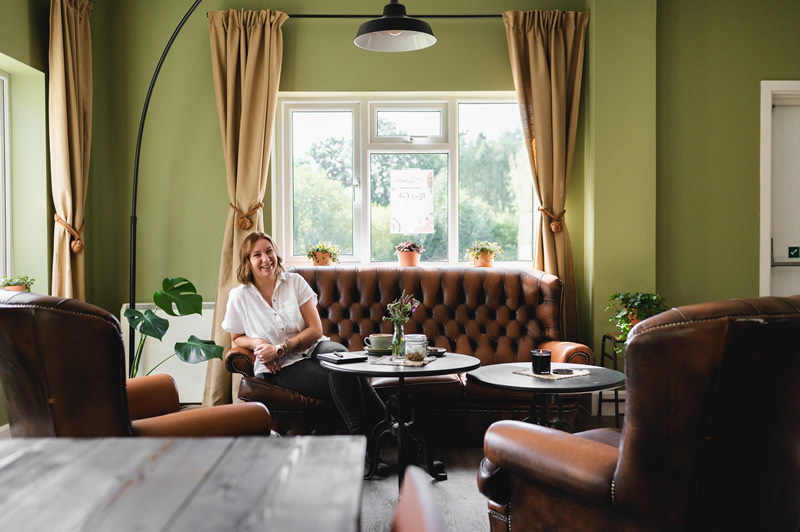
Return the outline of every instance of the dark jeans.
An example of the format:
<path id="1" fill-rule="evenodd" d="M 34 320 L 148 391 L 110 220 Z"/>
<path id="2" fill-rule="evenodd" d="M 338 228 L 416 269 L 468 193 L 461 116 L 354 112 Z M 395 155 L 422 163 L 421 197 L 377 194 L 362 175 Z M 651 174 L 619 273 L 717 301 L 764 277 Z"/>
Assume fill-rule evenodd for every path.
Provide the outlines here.
<path id="1" fill-rule="evenodd" d="M 282 369 L 276 374 L 267 374 L 261 373 L 256 376 L 274 385 L 295 391 L 304 395 L 322 400 L 333 401 L 346 424 L 351 434 L 369 435 L 373 427 L 385 417 L 385 406 L 373 387 L 364 376 L 330 371 L 323 367 L 316 358 L 316 354 L 337 351 L 347 351 L 345 347 L 338 343 L 330 341 L 322 341 L 316 346 L 311 359 L 303 359 Z"/>

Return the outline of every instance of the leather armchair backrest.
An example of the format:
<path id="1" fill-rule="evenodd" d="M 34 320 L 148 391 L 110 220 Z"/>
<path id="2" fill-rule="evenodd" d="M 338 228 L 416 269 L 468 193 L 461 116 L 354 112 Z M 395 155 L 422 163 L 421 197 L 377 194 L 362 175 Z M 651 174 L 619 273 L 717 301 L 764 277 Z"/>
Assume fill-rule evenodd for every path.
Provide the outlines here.
<path id="1" fill-rule="evenodd" d="M 453 352 L 476 356 L 485 364 L 530 361 L 530 350 L 543 341 L 560 340 L 561 282 L 556 276 L 539 271 L 508 270 L 467 267 L 416 268 L 395 266 L 357 267 L 307 267 L 289 268 L 302 275 L 319 297 L 318 305 L 325 335 L 353 350 L 362 348 L 364 337 L 380 332 L 390 333 L 394 330 L 391 322 L 383 320 L 387 305 L 401 296 L 403 290 L 414 295 L 421 303 L 403 330 L 407 333 L 424 333 L 433 344 Z"/>
<path id="2" fill-rule="evenodd" d="M 626 415 L 615 482 L 616 504 L 679 529 L 797 530 L 800 525 L 800 332 L 800 296 L 782 298 L 768 297 L 699 304 L 673 309 L 638 324 L 631 333 L 626 353 Z"/>
<path id="3" fill-rule="evenodd" d="M 124 353 L 119 322 L 113 315 L 95 306 L 79 301 L 29 293 L 0 290 L 0 380 L 9 416 L 12 437 L 103 437 L 132 435 L 126 395 Z"/>

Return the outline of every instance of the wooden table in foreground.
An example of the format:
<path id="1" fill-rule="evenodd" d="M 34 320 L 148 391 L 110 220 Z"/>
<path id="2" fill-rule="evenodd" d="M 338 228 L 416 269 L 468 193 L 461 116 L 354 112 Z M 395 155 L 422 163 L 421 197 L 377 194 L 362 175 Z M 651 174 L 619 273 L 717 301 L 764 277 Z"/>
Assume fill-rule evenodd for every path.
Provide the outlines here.
<path id="1" fill-rule="evenodd" d="M 283 438 L 123 438 L 77 439 L 56 438 L 0 440 L 0 531 L 46 530 L 139 531 L 304 530 L 355 531 L 359 529 L 365 442 L 363 437 L 326 436 Z"/>

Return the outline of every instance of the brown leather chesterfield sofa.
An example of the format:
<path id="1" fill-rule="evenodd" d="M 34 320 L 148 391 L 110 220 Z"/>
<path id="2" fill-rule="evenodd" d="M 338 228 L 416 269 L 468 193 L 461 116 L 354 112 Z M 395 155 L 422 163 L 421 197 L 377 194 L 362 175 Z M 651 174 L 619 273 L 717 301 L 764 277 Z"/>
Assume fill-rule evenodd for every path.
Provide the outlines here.
<path id="1" fill-rule="evenodd" d="M 326 267 L 303 266 L 288 269 L 302 275 L 317 294 L 324 334 L 354 351 L 363 349 L 363 339 L 374 332 L 392 333 L 392 322 L 382 320 L 387 305 L 401 296 L 403 290 L 414 295 L 421 303 L 403 330 L 407 333 L 424 333 L 433 345 L 479 358 L 483 364 L 530 361 L 530 350 L 537 347 L 551 349 L 553 361 L 593 364 L 595 356 L 586 345 L 561 341 L 560 330 L 561 281 L 555 276 L 539 271 L 465 267 L 338 266 Z M 531 396 L 527 393 L 499 390 L 466 380 L 463 373 L 443 376 L 408 378 L 404 383 L 413 400 L 416 419 L 424 424 L 429 441 L 479 445 L 488 426 L 498 419 L 522 419 L 529 414 Z M 237 397 L 245 401 L 260 401 L 270 409 L 274 430 L 287 435 L 337 430 L 329 424 L 339 418 L 332 406 L 288 390 L 272 386 L 253 376 L 253 352 L 235 347 L 225 354 L 227 370 L 244 375 Z M 397 391 L 397 378 L 374 378 L 371 382 L 384 398 Z"/>
<path id="2" fill-rule="evenodd" d="M 599 429 L 573 434 L 513 421 L 503 421 L 490 426 L 484 441 L 485 455 L 478 476 L 479 489 L 488 496 L 490 530 L 628 531 L 659 530 L 741 530 L 800 531 L 800 296 L 744 299 L 692 305 L 671 310 L 641 322 L 632 330 L 626 353 L 626 413 L 622 430 Z"/>

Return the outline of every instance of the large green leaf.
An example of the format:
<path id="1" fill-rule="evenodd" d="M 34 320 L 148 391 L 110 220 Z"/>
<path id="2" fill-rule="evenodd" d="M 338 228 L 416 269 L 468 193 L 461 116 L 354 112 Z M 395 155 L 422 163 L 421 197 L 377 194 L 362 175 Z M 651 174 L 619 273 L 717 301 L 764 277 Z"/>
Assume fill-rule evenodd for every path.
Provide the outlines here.
<path id="1" fill-rule="evenodd" d="M 143 313 L 135 309 L 127 309 L 124 313 L 130 324 L 133 327 L 142 334 L 148 336 L 161 340 L 169 327 L 169 321 L 158 316 L 152 310 L 147 310 Z"/>
<path id="2" fill-rule="evenodd" d="M 173 278 L 167 278 L 162 281 L 162 290 L 157 290 L 154 294 L 154 303 L 168 314 L 172 316 L 183 316 L 202 313 L 202 296 L 199 295 L 194 285 L 186 279 L 181 277 Z"/>
<path id="3" fill-rule="evenodd" d="M 221 359 L 223 354 L 223 347 L 215 344 L 212 340 L 202 340 L 191 334 L 187 342 L 179 342 L 175 344 L 175 352 L 177 357 L 181 360 L 193 364 L 206 361 L 215 358 Z"/>

